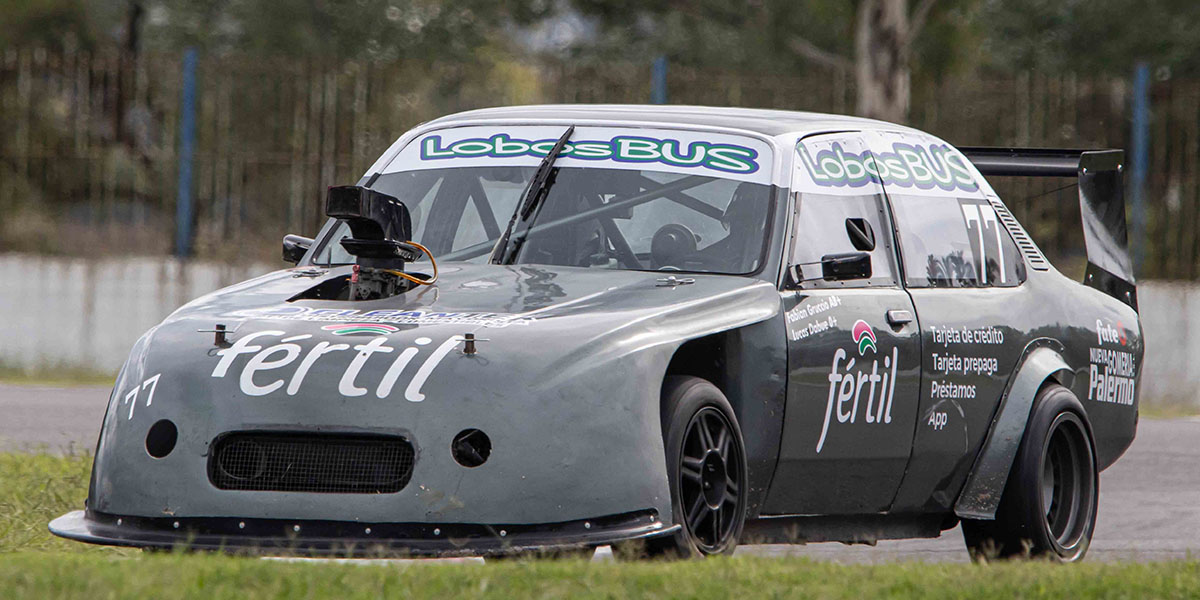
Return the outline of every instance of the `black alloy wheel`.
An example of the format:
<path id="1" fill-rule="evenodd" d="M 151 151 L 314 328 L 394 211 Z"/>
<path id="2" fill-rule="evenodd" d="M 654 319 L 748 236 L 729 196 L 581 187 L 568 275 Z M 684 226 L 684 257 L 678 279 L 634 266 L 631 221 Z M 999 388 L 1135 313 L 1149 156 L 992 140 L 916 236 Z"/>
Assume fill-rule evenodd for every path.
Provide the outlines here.
<path id="1" fill-rule="evenodd" d="M 1059 415 L 1051 428 L 1051 433 L 1044 452 L 1041 487 L 1041 507 L 1048 539 L 1056 555 L 1067 556 L 1076 551 L 1084 537 L 1090 535 L 1095 513 L 1095 479 L 1093 458 L 1086 431 L 1080 419 L 1076 414 L 1067 412 Z"/>
<path id="2" fill-rule="evenodd" d="M 746 512 L 747 469 L 744 443 L 733 408 L 719 388 L 704 379 L 687 376 L 670 376 L 664 383 L 662 397 L 662 417 L 667 476 L 672 502 L 671 522 L 682 526 L 675 534 L 613 545 L 614 555 L 619 558 L 663 557 L 668 558 L 697 558 L 714 554 L 732 554 L 742 533 Z"/>
<path id="3" fill-rule="evenodd" d="M 738 511 L 741 499 L 742 457 L 740 448 L 734 443 L 731 423 L 720 410 L 712 406 L 703 408 L 693 416 L 687 427 L 680 459 L 678 488 L 685 517 L 685 525 L 704 554 L 719 552 L 728 542 L 741 517 Z"/>
<path id="4" fill-rule="evenodd" d="M 1091 432 L 1082 406 L 1072 392 L 1058 385 L 1049 385 L 1038 394 L 994 520 L 963 520 L 962 525 L 965 542 L 973 559 L 980 561 L 1028 556 L 1047 557 L 1060 562 L 1074 562 L 1083 559 L 1090 544 L 1098 508 L 1098 478 Z"/>

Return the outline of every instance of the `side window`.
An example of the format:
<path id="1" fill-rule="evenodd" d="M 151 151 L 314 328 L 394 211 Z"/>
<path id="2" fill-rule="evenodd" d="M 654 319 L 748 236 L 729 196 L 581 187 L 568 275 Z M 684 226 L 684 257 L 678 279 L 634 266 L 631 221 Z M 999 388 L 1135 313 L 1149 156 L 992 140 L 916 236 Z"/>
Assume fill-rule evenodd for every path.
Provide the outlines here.
<path id="1" fill-rule="evenodd" d="M 904 260 L 905 282 L 911 287 L 1013 287 L 1021 284 L 1026 278 L 1025 264 L 1010 235 L 1001 222 L 991 204 L 982 199 L 963 199 L 948 197 L 893 195 L 891 199 L 896 217 L 900 248 Z"/>
<path id="2" fill-rule="evenodd" d="M 870 285 L 896 285 L 890 227 L 885 213 L 882 195 L 830 195 L 815 193 L 800 193 L 798 201 L 798 212 L 795 221 L 792 253 L 789 264 L 800 266 L 801 277 L 805 280 L 804 287 L 846 287 Z M 864 251 L 871 255 L 872 276 L 868 279 L 833 282 L 820 279 L 822 272 L 821 259 L 829 255 Z"/>

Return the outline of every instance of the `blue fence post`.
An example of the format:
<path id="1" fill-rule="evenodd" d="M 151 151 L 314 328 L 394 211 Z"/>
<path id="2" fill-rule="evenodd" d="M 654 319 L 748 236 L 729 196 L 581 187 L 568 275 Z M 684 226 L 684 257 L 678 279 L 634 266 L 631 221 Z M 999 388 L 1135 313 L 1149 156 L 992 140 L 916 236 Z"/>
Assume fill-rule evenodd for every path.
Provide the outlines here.
<path id="1" fill-rule="evenodd" d="M 654 60 L 652 64 L 652 73 L 651 104 L 667 104 L 667 75 L 668 63 L 666 55 L 659 55 Z"/>
<path id="2" fill-rule="evenodd" d="M 182 67 L 182 87 L 180 129 L 180 137 L 176 221 L 176 257 L 187 258 L 191 252 L 193 224 L 192 168 L 195 139 L 196 79 L 197 50 L 190 47 L 184 51 Z"/>
<path id="3" fill-rule="evenodd" d="M 1150 70 L 1147 62 L 1139 61 L 1135 66 L 1133 86 L 1130 176 L 1129 190 L 1130 194 L 1132 246 L 1133 250 L 1134 271 L 1139 278 L 1143 272 L 1145 249 L 1146 224 L 1145 189 L 1148 170 L 1149 154 L 1150 101 L 1149 96 Z"/>

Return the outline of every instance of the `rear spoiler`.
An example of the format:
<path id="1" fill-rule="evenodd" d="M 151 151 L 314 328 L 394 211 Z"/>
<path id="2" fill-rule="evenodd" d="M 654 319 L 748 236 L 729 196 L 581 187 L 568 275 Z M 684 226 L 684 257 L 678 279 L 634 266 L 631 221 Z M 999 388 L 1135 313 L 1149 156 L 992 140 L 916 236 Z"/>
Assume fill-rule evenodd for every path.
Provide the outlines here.
<path id="1" fill-rule="evenodd" d="M 1137 309 L 1136 286 L 1128 245 L 1122 177 L 1123 150 L 1090 150 L 1019 148 L 960 147 L 960 151 L 986 176 L 1053 177 L 1072 177 L 1078 179 L 1079 199 L 1088 261 L 1084 283 L 1104 292 Z"/>

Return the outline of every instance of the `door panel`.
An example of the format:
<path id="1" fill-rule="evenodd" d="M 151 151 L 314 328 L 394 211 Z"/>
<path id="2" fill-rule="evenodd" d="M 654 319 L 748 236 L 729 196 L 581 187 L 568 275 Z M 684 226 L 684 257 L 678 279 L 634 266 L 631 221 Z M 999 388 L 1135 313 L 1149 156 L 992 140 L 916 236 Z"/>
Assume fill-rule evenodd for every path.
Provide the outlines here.
<path id="1" fill-rule="evenodd" d="M 904 173 L 888 173 L 881 178 L 895 221 L 905 284 L 920 320 L 922 377 L 917 424 L 910 462 L 891 512 L 941 512 L 951 510 L 990 426 L 994 414 L 1019 355 L 1028 340 L 1025 334 L 1006 325 L 1013 320 L 1012 310 L 1028 304 L 1024 261 L 970 169 L 965 169 L 966 159 L 944 142 L 922 134 L 875 132 L 865 137 L 876 160 L 895 158 Z"/>
<path id="2" fill-rule="evenodd" d="M 862 176 L 861 163 L 867 149 L 856 133 L 807 138 L 800 147 L 792 188 L 797 194 L 788 262 L 800 280 L 796 290 L 782 292 L 786 318 L 789 375 L 783 435 L 777 469 L 763 514 L 849 514 L 876 513 L 888 510 L 902 479 L 912 445 L 920 386 L 919 329 L 910 297 L 898 284 L 894 244 L 882 186 Z M 872 275 L 864 280 L 822 281 L 821 258 L 828 255 L 864 251 L 871 255 Z M 854 175 L 854 180 L 839 186 L 833 174 Z M 859 161 L 859 167 L 846 167 L 846 160 Z M 874 245 L 868 248 L 863 240 L 874 238 Z M 871 235 L 861 235 L 866 222 Z"/>
<path id="3" fill-rule="evenodd" d="M 775 479 L 763 512 L 770 514 L 854 514 L 883 512 L 889 507 L 902 478 L 910 454 L 920 385 L 919 335 L 916 321 L 892 326 L 887 323 L 888 310 L 914 310 L 908 296 L 902 290 L 857 288 L 837 290 L 824 289 L 784 294 L 789 342 L 789 378 L 782 446 Z"/>
<path id="4" fill-rule="evenodd" d="M 988 431 L 1001 396 L 1024 344 L 1024 333 L 1001 323 L 1007 321 L 1013 307 L 1027 305 L 1025 287 L 983 289 L 909 289 L 921 320 L 922 358 L 924 377 L 911 462 L 893 508 L 893 512 L 939 512 L 951 509 Z"/>

